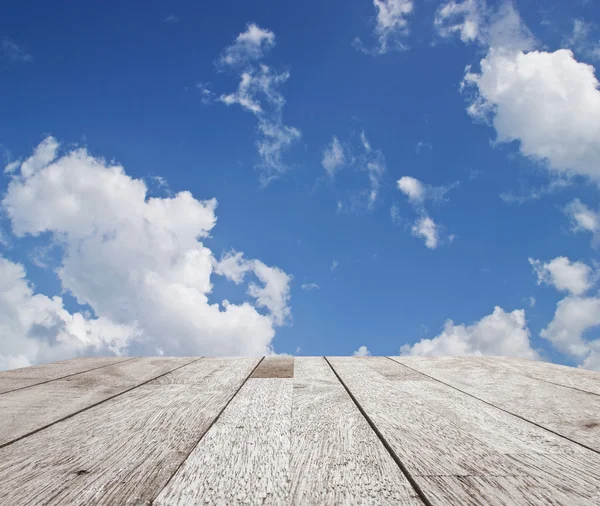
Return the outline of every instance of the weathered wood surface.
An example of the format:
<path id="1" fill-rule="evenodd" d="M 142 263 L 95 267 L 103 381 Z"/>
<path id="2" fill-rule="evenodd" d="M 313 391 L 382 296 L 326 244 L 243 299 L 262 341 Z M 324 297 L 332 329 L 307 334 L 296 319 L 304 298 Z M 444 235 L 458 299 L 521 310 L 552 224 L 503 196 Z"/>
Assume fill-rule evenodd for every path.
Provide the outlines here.
<path id="1" fill-rule="evenodd" d="M 0 441 L 8 442 L 0 450 L 0 504 L 154 504 L 159 505 L 206 504 L 329 504 L 600 505 L 600 453 L 577 440 L 594 441 L 599 397 L 595 390 L 600 374 L 510 358 L 350 358 L 261 358 L 142 359 L 81 359 L 0 374 L 0 385 L 19 384 L 16 391 L 0 394 Z M 584 421 L 589 431 L 579 432 Z"/>
<path id="2" fill-rule="evenodd" d="M 600 396 L 600 374 L 594 371 L 548 363 L 511 357 L 485 357 L 485 363 L 492 365 L 504 365 L 507 372 L 514 373 L 518 373 L 543 381 L 595 394 Z"/>
<path id="3" fill-rule="evenodd" d="M 544 499 L 546 492 L 555 492 L 555 504 L 596 504 L 600 498 L 600 455 L 536 426 L 477 400 L 383 357 L 359 358 L 338 358 L 328 359 L 336 371 L 432 504 L 479 504 L 486 503 L 523 505 L 548 504 Z M 503 490 L 496 501 L 488 499 L 493 482 Z"/>
<path id="4" fill-rule="evenodd" d="M 0 396 L 0 413 L 2 413 L 2 428 L 0 432 L 0 447 L 15 440 L 115 396 L 197 359 L 191 358 L 138 358 L 127 361 L 121 361 L 115 364 L 91 370 L 62 379 L 35 385 L 25 389 L 6 393 Z"/>
<path id="5" fill-rule="evenodd" d="M 22 368 L 0 372 L 0 394 L 65 377 L 94 369 L 108 366 L 123 361 L 133 360 L 131 358 L 117 357 L 85 357 Z"/>
<path id="6" fill-rule="evenodd" d="M 233 504 L 422 504 L 415 491 L 354 404 L 323 358 L 267 358 L 257 369 L 160 495 L 155 504 L 164 506 L 205 503 L 226 505 Z M 290 360 L 293 364 L 293 379 L 288 378 Z"/>
<path id="7" fill-rule="evenodd" d="M 147 504 L 155 498 L 261 359 L 255 358 L 202 359 L 103 403 L 0 449 L 0 504 Z"/>
<path id="8" fill-rule="evenodd" d="M 467 357 L 392 357 L 394 360 L 505 410 L 531 421 L 581 444 L 600 452 L 600 396 L 540 380 L 519 373 L 505 361 L 496 361 L 489 358 Z M 525 363 L 522 368 L 527 369 Z"/>
<path id="9" fill-rule="evenodd" d="M 290 477 L 289 473 L 291 417 L 293 378 L 251 378 L 247 382 L 196 447 L 168 485 L 155 501 L 156 505 L 216 504 L 220 505 L 243 504 L 277 505 L 288 504 Z"/>
<path id="10" fill-rule="evenodd" d="M 324 358 L 296 358 L 294 374 L 294 391 L 292 413 L 291 502 L 298 505 L 317 504 L 344 505 L 366 504 L 415 505 L 422 503 L 411 485 L 336 377 Z"/>

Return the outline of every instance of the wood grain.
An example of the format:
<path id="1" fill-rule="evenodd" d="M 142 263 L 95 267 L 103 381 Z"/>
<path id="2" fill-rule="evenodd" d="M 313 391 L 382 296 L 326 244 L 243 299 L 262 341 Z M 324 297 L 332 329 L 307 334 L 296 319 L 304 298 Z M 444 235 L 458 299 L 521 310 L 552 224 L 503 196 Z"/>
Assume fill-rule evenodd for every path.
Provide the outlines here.
<path id="1" fill-rule="evenodd" d="M 506 371 L 512 374 L 517 373 L 531 377 L 536 379 L 595 394 L 600 396 L 600 373 L 596 371 L 586 370 L 581 368 L 569 367 L 550 363 L 517 358 L 515 357 L 484 357 L 485 363 L 494 366 L 504 366 Z"/>
<path id="2" fill-rule="evenodd" d="M 324 358 L 295 358 L 294 390 L 292 416 L 291 503 L 301 505 L 313 504 L 348 505 L 362 505 L 373 504 L 414 505 L 423 504 L 409 482 L 369 425 L 334 374 Z"/>
<path id="3" fill-rule="evenodd" d="M 131 358 L 125 357 L 82 357 L 79 358 L 5 371 L 0 372 L 0 394 L 27 387 L 37 384 L 61 378 L 93 369 L 107 366 L 124 361 L 131 360 Z"/>
<path id="4" fill-rule="evenodd" d="M 492 360 L 488 358 L 468 357 L 393 357 L 393 360 L 417 370 L 496 406 L 544 427 L 592 449 L 600 452 L 600 397 L 595 395 L 539 380 L 517 372 L 503 361 Z M 528 365 L 523 363 L 522 368 L 527 369 Z"/>
<path id="5" fill-rule="evenodd" d="M 272 505 L 289 504 L 289 468 L 291 445 L 291 418 L 293 378 L 250 378 L 193 451 L 168 485 L 160 494 L 154 504 L 159 505 L 184 505 L 193 504 L 230 505 L 245 504 Z"/>
<path id="6" fill-rule="evenodd" d="M 139 358 L 129 361 L 122 361 L 116 364 L 88 371 L 65 378 L 32 386 L 23 390 L 12 391 L 0 396 L 0 409 L 3 425 L 0 434 L 0 446 L 5 445 L 32 432 L 39 430 L 66 417 L 112 397 L 194 360 L 193 358 Z"/>
<path id="7" fill-rule="evenodd" d="M 422 503 L 409 483 L 352 401 L 323 358 L 294 358 L 294 378 L 250 378 L 156 500 L 157 505 L 182 505 L 203 503 L 226 505 L 249 504 L 406 504 L 417 505 Z"/>
<path id="8" fill-rule="evenodd" d="M 103 403 L 0 449 L 0 504 L 148 504 L 155 498 L 259 361 L 255 358 L 202 359 Z M 165 383 L 164 379 L 173 374 L 177 379 L 172 383 Z"/>
<path id="9" fill-rule="evenodd" d="M 557 489 L 557 496 L 565 499 L 564 504 L 581 504 L 584 499 L 592 502 L 600 497 L 600 456 L 593 452 L 411 370 L 394 373 L 394 369 L 402 366 L 382 357 L 358 358 L 328 358 L 334 368 L 432 504 L 547 504 L 540 494 L 539 482 L 544 482 L 548 490 Z M 488 484 L 500 478 L 519 483 L 519 487 L 508 487 L 495 499 L 489 496 Z M 445 484 L 438 487 L 431 484 L 440 482 Z M 443 477 L 452 477 L 444 482 Z"/>
<path id="10" fill-rule="evenodd" d="M 252 374 L 252 378 L 294 378 L 294 357 L 266 357 L 259 365 Z"/>

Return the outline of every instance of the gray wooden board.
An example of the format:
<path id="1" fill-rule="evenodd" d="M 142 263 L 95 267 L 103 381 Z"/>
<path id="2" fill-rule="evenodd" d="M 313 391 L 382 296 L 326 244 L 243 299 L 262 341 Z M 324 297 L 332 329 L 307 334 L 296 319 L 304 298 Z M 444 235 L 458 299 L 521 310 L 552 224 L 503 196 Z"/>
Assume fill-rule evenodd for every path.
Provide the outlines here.
<path id="1" fill-rule="evenodd" d="M 131 360 L 131 358 L 125 357 L 83 357 L 74 359 L 33 366 L 5 371 L 0 372 L 0 394 L 14 390 L 76 374 L 95 368 L 103 367 L 123 361 Z"/>
<path id="2" fill-rule="evenodd" d="M 22 390 L 13 391 L 0 396 L 0 410 L 2 421 L 0 429 L 0 445 L 3 445 L 98 403 L 156 377 L 195 360 L 191 358 L 139 358 L 129 361 L 122 361 L 116 364 L 92 370 L 46 383 L 38 384 Z"/>
<path id="3" fill-rule="evenodd" d="M 540 425 L 600 452 L 600 396 L 595 395 L 539 380 L 515 372 L 506 366 L 505 362 L 475 357 L 393 357 L 393 359 L 492 404 Z"/>
<path id="4" fill-rule="evenodd" d="M 332 371 L 323 357 L 317 358 L 295 358 L 295 364 L 292 421 L 291 495 L 292 503 L 300 505 L 309 504 L 351 505 L 360 504 L 422 504 L 415 491 Z"/>
<path id="5" fill-rule="evenodd" d="M 486 363 L 504 366 L 513 373 L 519 373 L 539 380 L 561 385 L 570 388 L 586 391 L 600 396 L 600 372 L 548 363 L 512 357 L 484 357 Z"/>
<path id="6" fill-rule="evenodd" d="M 274 357 L 266 357 L 253 372 L 252 378 L 292 378 L 294 375 L 294 357 L 280 357 L 276 356 Z"/>
<path id="7" fill-rule="evenodd" d="M 258 504 L 288 504 L 291 416 L 293 378 L 250 378 L 196 447 L 168 485 L 153 504 L 159 505 L 172 504 L 182 505 L 203 503 L 215 505 Z"/>
<path id="8" fill-rule="evenodd" d="M 250 378 L 159 496 L 155 505 L 182 505 L 203 503 L 224 505 L 253 504 L 422 504 L 416 493 L 352 401 L 323 358 L 294 358 L 294 378 Z"/>
<path id="9" fill-rule="evenodd" d="M 597 504 L 600 497 L 600 455 L 451 388 L 383 357 L 357 358 L 329 358 L 331 364 L 432 504 L 546 504 L 539 484 L 543 483 L 546 490 L 552 490 L 568 504 Z M 497 497 L 489 494 L 493 481 L 507 485 Z M 443 486 L 433 485 L 442 481 L 448 477 Z"/>
<path id="10" fill-rule="evenodd" d="M 134 389 L 0 449 L 0 504 L 20 505 L 25 504 L 148 504 L 154 499 L 257 364 L 259 358 L 215 359 L 200 360 Z M 170 374 L 174 376 L 172 383 L 167 380 Z"/>

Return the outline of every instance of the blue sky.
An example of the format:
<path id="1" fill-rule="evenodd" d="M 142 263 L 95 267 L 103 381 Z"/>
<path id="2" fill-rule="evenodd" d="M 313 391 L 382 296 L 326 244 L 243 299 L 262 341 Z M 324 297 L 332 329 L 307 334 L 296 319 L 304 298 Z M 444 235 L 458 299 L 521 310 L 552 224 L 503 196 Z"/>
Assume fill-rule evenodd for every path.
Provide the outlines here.
<path id="1" fill-rule="evenodd" d="M 594 1 L 508 2 L 413 0 L 372 0 L 287 2 L 264 0 L 226 4 L 145 2 L 143 8 L 118 2 L 76 3 L 19 2 L 4 7 L 0 22 L 0 155 L 3 159 L 0 265 L 0 367 L 9 368 L 84 354 L 250 354 L 347 355 L 359 350 L 376 355 L 417 354 L 513 355 L 600 368 L 598 268 L 600 153 L 600 93 L 593 66 L 600 62 L 600 16 Z"/>

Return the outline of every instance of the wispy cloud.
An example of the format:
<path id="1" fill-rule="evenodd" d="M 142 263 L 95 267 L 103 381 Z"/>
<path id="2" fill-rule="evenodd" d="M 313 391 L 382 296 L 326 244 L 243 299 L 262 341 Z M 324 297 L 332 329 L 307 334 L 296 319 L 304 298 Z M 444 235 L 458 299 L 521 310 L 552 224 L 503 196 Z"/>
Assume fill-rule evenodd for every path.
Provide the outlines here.
<path id="1" fill-rule="evenodd" d="M 318 284 L 314 283 L 305 283 L 301 285 L 301 288 L 305 291 L 310 291 L 315 290 L 320 288 Z"/>
<path id="2" fill-rule="evenodd" d="M 324 150 L 322 164 L 331 180 L 338 171 L 347 167 L 355 169 L 359 173 L 366 173 L 369 181 L 368 187 L 351 193 L 348 201 L 338 200 L 337 213 L 356 212 L 362 212 L 366 210 L 372 210 L 378 198 L 382 179 L 386 171 L 386 161 L 382 152 L 377 149 L 373 149 L 363 130 L 353 142 L 341 142 L 335 135 L 331 142 Z"/>
<path id="3" fill-rule="evenodd" d="M 373 4 L 377 13 L 375 20 L 374 34 L 378 41 L 377 46 L 367 49 L 359 37 L 355 38 L 353 43 L 356 48 L 361 51 L 368 54 L 383 54 L 389 51 L 399 51 L 407 49 L 407 47 L 403 40 L 409 32 L 407 17 L 414 11 L 414 4 L 413 0 L 373 0 Z"/>
<path id="4" fill-rule="evenodd" d="M 170 13 L 172 14 L 167 15 L 163 20 L 163 22 L 168 23 L 172 23 L 179 22 L 180 20 L 180 18 L 174 14 Z"/>
<path id="5" fill-rule="evenodd" d="M 272 31 L 262 29 L 254 24 L 249 24 L 245 32 L 239 34 L 233 44 L 225 49 L 216 63 L 218 68 L 233 70 L 239 74 L 240 80 L 237 90 L 231 93 L 220 95 L 217 100 L 229 106 L 236 104 L 256 116 L 258 120 L 258 129 L 260 136 L 256 143 L 261 162 L 256 166 L 260 171 L 260 181 L 263 186 L 282 175 L 290 167 L 283 161 L 283 153 L 295 142 L 301 138 L 300 129 L 283 124 L 283 108 L 286 102 L 278 88 L 290 78 L 290 72 L 278 73 L 268 66 L 259 62 L 275 44 L 275 36 Z"/>
<path id="6" fill-rule="evenodd" d="M 34 57 L 30 54 L 23 48 L 14 41 L 8 38 L 2 39 L 2 53 L 3 57 L 9 60 L 14 61 L 18 61 L 27 63 L 31 63 L 34 61 Z"/>

